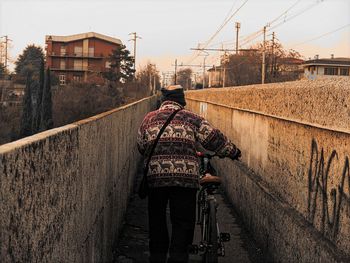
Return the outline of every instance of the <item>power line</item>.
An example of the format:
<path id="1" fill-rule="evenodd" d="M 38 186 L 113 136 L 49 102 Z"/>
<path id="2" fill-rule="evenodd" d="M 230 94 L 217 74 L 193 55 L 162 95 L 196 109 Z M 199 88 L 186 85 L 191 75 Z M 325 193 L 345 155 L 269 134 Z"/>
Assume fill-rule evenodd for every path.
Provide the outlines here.
<path id="1" fill-rule="evenodd" d="M 248 1 L 249 0 L 245 0 L 230 16 L 226 16 L 225 20 L 224 21 L 221 25 L 211 37 L 203 44 L 202 48 L 206 48 L 210 43 L 220 32 L 227 24 L 237 13 Z M 194 59 L 198 57 L 199 53 L 200 52 L 195 52 L 195 53 L 190 59 L 187 63 L 191 63 Z M 231 10 L 233 9 L 232 7 Z"/>
<path id="2" fill-rule="evenodd" d="M 292 47 L 298 46 L 303 44 L 309 42 L 316 40 L 330 34 L 334 33 L 343 29 L 349 26 L 350 26 L 350 23 L 334 30 L 328 32 L 313 38 L 302 42 L 294 45 Z"/>
<path id="3" fill-rule="evenodd" d="M 234 16 L 248 1 L 249 0 L 245 0 L 241 6 L 225 21 L 220 27 L 212 36 L 204 45 L 203 48 L 206 48 L 208 44 L 212 41 L 223 28 Z"/>
<path id="4" fill-rule="evenodd" d="M 281 25 L 285 23 L 302 14 L 311 9 L 320 3 L 324 1 L 322 0 L 317 0 L 316 3 L 314 3 L 307 7 L 303 10 L 302 10 L 298 13 L 297 13 L 289 18 L 287 18 L 282 21 L 276 25 L 272 27 L 270 27 L 268 31 L 270 31 Z"/>
<path id="5" fill-rule="evenodd" d="M 317 5 L 323 1 L 324 0 L 318 0 L 314 3 L 305 8 L 293 15 L 289 17 L 285 17 L 285 19 L 277 24 L 276 25 L 272 25 L 273 23 L 277 21 L 284 15 L 288 12 L 300 2 L 299 0 L 297 1 L 285 11 L 280 15 L 274 19 L 270 22 L 267 24 L 270 26 L 267 30 L 267 32 L 268 32 L 297 17 L 316 6 Z M 251 37 L 243 42 L 240 46 L 246 45 L 247 44 L 251 42 L 261 35 L 263 32 L 264 31 L 260 30 L 254 33 L 253 33 Z"/>
<path id="6" fill-rule="evenodd" d="M 258 37 L 263 33 L 263 29 L 261 29 L 255 32 L 250 35 L 249 35 L 244 39 L 246 40 L 243 40 L 239 46 L 241 47 L 246 44 L 252 41 Z"/>
<path id="7" fill-rule="evenodd" d="M 199 67 L 203 68 L 203 66 L 202 64 L 184 64 L 180 63 L 182 64 L 176 66 L 181 67 Z M 209 68 L 213 66 L 204 66 L 204 67 L 208 67 Z"/>
<path id="8" fill-rule="evenodd" d="M 232 51 L 236 51 L 236 49 L 226 49 L 220 48 L 222 49 L 208 48 L 191 48 L 191 50 L 207 51 L 221 51 L 225 52 Z M 257 49 L 239 49 L 239 51 L 257 51 Z"/>
<path id="9" fill-rule="evenodd" d="M 268 27 L 267 32 L 273 31 L 272 30 L 281 25 L 287 22 L 304 13 L 318 4 L 324 1 L 325 0 L 318 0 L 314 3 L 298 12 L 290 17 L 286 17 L 286 14 L 298 4 L 302 0 L 298 0 L 295 2 L 278 16 L 274 19 L 267 23 L 267 25 L 273 26 L 269 28 Z M 239 39 L 241 42 L 240 47 L 247 44 L 251 42 L 263 34 L 263 29 L 261 29 L 249 35 L 248 35 L 240 37 Z M 219 44 L 223 44 L 226 43 L 230 45 L 236 42 L 229 40 L 227 41 L 219 42 L 209 46 L 215 46 Z M 275 25 L 271 25 L 281 19 L 284 15 L 284 20 Z"/>
<path id="10" fill-rule="evenodd" d="M 279 16 L 273 20 L 268 23 L 268 24 L 272 24 L 278 20 L 283 16 L 287 14 L 288 12 L 289 11 L 301 1 L 302 0 L 297 0 L 296 2 L 285 11 Z"/>
<path id="11" fill-rule="evenodd" d="M 250 42 L 255 39 L 263 33 L 263 30 L 259 30 L 247 36 L 243 39 L 243 44 L 239 45 L 241 46 L 245 44 Z M 271 21 L 266 24 L 269 25 L 270 25 L 279 20 L 282 16 L 286 15 L 289 11 L 297 5 L 301 0 L 298 0 L 294 3 L 287 9 L 274 19 Z"/>
<path id="12" fill-rule="evenodd" d="M 235 4 L 236 6 L 237 1 L 238 0 L 236 0 L 231 7 L 231 8 L 227 14 L 223 22 L 224 23 L 229 17 L 234 8 Z"/>

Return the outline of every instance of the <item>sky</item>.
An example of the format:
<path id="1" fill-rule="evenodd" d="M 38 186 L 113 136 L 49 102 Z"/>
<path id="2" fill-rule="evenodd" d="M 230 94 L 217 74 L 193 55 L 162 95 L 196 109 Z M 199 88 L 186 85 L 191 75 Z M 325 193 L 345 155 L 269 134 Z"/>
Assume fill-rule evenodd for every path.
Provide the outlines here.
<path id="1" fill-rule="evenodd" d="M 196 48 L 200 42 L 202 47 L 218 30 L 228 16 L 233 15 L 207 46 L 209 48 L 234 48 L 235 38 L 235 22 L 241 22 L 239 43 L 243 43 L 247 36 L 262 29 L 266 25 L 270 25 L 267 29 L 266 40 L 271 39 L 272 31 L 285 48 L 292 48 L 298 51 L 306 58 L 312 58 L 317 54 L 321 57 L 330 57 L 331 53 L 336 57 L 350 57 L 350 0 L 173 0 L 72 0 L 68 1 L 54 0 L 0 0 L 0 36 L 8 35 L 11 40 L 10 55 L 12 63 L 28 44 L 35 44 L 44 47 L 45 41 L 45 35 L 68 35 L 94 31 L 99 33 L 118 38 L 133 52 L 133 47 L 129 33 L 136 32 L 142 38 L 137 40 L 137 50 L 136 63 L 138 68 L 150 62 L 157 65 L 158 70 L 165 72 L 172 70 L 175 59 L 181 64 L 200 65 L 204 60 L 203 52 L 194 57 L 194 51 L 189 48 Z M 208 52 L 206 59 L 206 64 L 218 64 L 221 52 Z M 263 36 L 259 35 L 256 39 L 240 47 L 247 48 L 255 43 L 263 41 Z"/>

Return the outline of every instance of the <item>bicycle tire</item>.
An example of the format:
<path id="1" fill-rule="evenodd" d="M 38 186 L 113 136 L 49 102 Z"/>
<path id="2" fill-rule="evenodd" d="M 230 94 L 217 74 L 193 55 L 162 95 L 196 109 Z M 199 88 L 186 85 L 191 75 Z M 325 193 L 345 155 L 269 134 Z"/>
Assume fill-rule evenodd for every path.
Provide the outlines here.
<path id="1" fill-rule="evenodd" d="M 207 225 L 207 230 L 208 237 L 207 235 L 208 240 L 207 241 L 210 246 L 204 255 L 204 260 L 202 260 L 206 263 L 217 263 L 218 261 L 218 236 L 217 227 L 216 212 L 216 208 L 215 201 L 214 200 L 210 200 L 208 201 L 209 205 L 209 209 Z"/>

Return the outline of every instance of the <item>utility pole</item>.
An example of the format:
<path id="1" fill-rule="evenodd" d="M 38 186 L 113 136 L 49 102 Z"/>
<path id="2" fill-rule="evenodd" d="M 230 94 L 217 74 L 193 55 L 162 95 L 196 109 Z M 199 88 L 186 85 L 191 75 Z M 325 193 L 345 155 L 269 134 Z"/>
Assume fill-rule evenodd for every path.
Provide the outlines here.
<path id="1" fill-rule="evenodd" d="M 8 45 L 9 41 L 13 41 L 7 37 L 9 36 L 7 35 L 3 36 L 0 38 L 5 38 L 5 61 L 4 65 L 7 70 L 8 60 Z M 2 42 L 1 44 L 1 49 L 2 47 Z M 2 55 L 2 52 L 1 53 Z"/>
<path id="2" fill-rule="evenodd" d="M 236 56 L 238 53 L 238 42 L 239 42 L 238 38 L 239 34 L 239 31 L 241 24 L 238 22 L 235 23 L 236 33 Z"/>
<path id="3" fill-rule="evenodd" d="M 224 64 L 223 71 L 223 89 L 225 86 L 226 72 L 226 68 Z"/>
<path id="4" fill-rule="evenodd" d="M 1 40 L 0 41 L 0 63 L 3 63 L 3 44 Z"/>
<path id="5" fill-rule="evenodd" d="M 162 87 L 166 86 L 165 85 L 165 74 L 166 73 L 162 72 Z"/>
<path id="6" fill-rule="evenodd" d="M 265 46 L 266 30 L 266 26 L 264 26 L 263 31 L 263 47 L 262 62 L 262 84 L 266 83 L 265 82 Z"/>
<path id="7" fill-rule="evenodd" d="M 152 79 L 152 75 L 153 74 L 149 73 L 149 87 L 151 97 L 153 94 Z"/>
<path id="8" fill-rule="evenodd" d="M 202 82 L 203 90 L 205 86 L 205 72 L 206 64 L 205 66 L 206 57 L 209 56 L 209 53 L 203 50 L 201 51 L 204 52 L 203 67 L 203 71 Z"/>
<path id="9" fill-rule="evenodd" d="M 205 84 L 205 64 L 206 56 L 204 56 L 203 65 L 203 77 L 202 84 L 204 90 Z"/>
<path id="10" fill-rule="evenodd" d="M 224 56 L 222 63 L 223 70 L 222 83 L 222 87 L 225 87 L 226 73 L 226 62 L 228 62 L 227 59 L 227 54 L 225 51 Z"/>
<path id="11" fill-rule="evenodd" d="M 178 84 L 177 83 L 177 59 L 175 59 L 175 65 L 174 80 L 174 85 Z"/>
<path id="12" fill-rule="evenodd" d="M 134 69 L 136 73 L 136 45 L 137 39 L 143 39 L 139 36 L 138 36 L 136 32 L 133 32 L 128 35 L 133 35 L 133 38 L 128 41 L 133 41 L 134 43 L 134 51 L 133 49 L 134 55 L 133 54 L 134 59 Z"/>
<path id="13" fill-rule="evenodd" d="M 8 54 L 8 37 L 6 34 L 5 39 L 5 67 L 7 70 L 7 66 Z"/>
<path id="14" fill-rule="evenodd" d="M 156 76 L 154 73 L 153 78 L 153 95 L 157 94 L 156 93 Z"/>
<path id="15" fill-rule="evenodd" d="M 272 52 L 271 57 L 271 76 L 275 75 L 274 74 L 274 53 L 275 37 L 275 32 L 273 32 L 272 35 L 272 47 L 271 54 Z"/>

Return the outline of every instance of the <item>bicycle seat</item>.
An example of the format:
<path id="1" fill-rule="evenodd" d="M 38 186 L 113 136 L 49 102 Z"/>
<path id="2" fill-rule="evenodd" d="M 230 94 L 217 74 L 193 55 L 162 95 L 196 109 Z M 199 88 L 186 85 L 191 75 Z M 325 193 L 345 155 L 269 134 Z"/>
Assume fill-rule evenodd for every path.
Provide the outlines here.
<path id="1" fill-rule="evenodd" d="M 219 186 L 221 183 L 221 179 L 217 176 L 213 176 L 209 174 L 206 174 L 205 176 L 201 178 L 199 183 L 200 183 L 201 186 L 210 185 L 214 185 Z"/>

